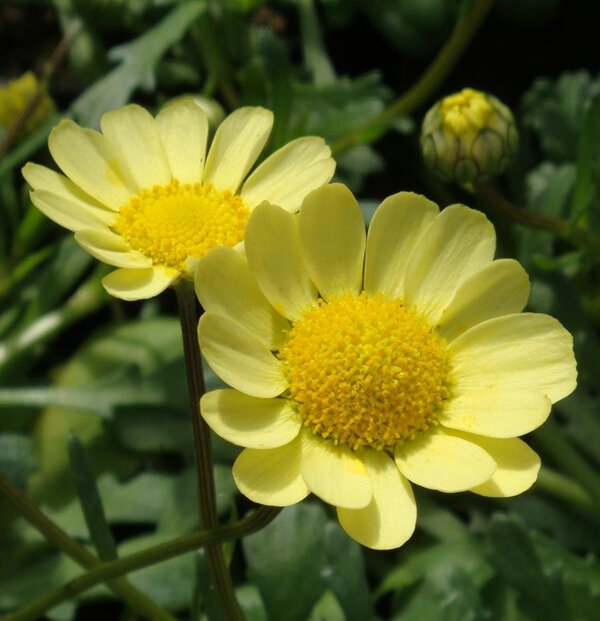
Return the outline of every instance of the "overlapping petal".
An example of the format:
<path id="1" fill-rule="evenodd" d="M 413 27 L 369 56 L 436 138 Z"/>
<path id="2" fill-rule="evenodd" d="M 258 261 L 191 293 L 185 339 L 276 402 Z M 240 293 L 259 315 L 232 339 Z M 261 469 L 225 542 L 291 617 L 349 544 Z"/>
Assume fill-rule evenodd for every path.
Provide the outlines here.
<path id="1" fill-rule="evenodd" d="M 254 502 L 272 506 L 287 506 L 297 503 L 306 497 L 310 492 L 300 472 L 302 455 L 300 438 L 298 437 L 288 444 L 277 448 L 263 450 L 247 448 L 239 455 L 234 464 L 232 472 L 236 484 L 242 493 Z"/>
<path id="2" fill-rule="evenodd" d="M 268 398 L 280 395 L 288 387 L 281 363 L 259 339 L 236 322 L 226 317 L 213 313 L 205 313 L 199 321 L 198 334 L 204 356 L 215 373 L 231 386 L 251 396 Z"/>
<path id="3" fill-rule="evenodd" d="M 102 283 L 107 292 L 114 296 L 127 301 L 131 301 L 149 298 L 159 294 L 179 279 L 180 275 L 176 269 L 161 266 L 155 266 L 141 269 L 131 268 L 121 268 L 114 271 L 103 278 Z"/>
<path id="4" fill-rule="evenodd" d="M 201 400 L 201 409 L 202 415 L 212 429 L 219 435 L 234 444 L 250 448 L 260 449 L 275 448 L 291 442 L 299 433 L 302 423 L 301 417 L 289 401 L 279 398 L 260 398 L 252 397 L 235 390 L 224 389 L 212 391 L 204 395 Z"/>
<path id="5" fill-rule="evenodd" d="M 311 280 L 301 255 L 297 220 L 292 214 L 278 207 L 265 203 L 256 208 L 247 226 L 245 244 L 246 255 L 255 279 L 263 293 L 277 312 L 292 320 L 300 318 L 305 310 L 317 302 L 317 291 Z"/>
<path id="6" fill-rule="evenodd" d="M 123 268 L 152 268 L 152 260 L 148 257 L 137 251 L 131 250 L 121 237 L 107 229 L 98 229 L 84 229 L 76 232 L 75 239 L 79 245 L 96 258 L 110 265 Z"/>
<path id="7" fill-rule="evenodd" d="M 350 191 L 341 184 L 331 184 L 317 189 L 307 195 L 304 200 L 299 218 L 299 232 L 302 257 L 312 280 L 319 291 L 322 298 L 327 299 L 334 295 L 350 293 L 357 295 L 361 291 L 365 243 L 365 226 L 363 217 L 357 202 Z"/>
<path id="8" fill-rule="evenodd" d="M 361 544 L 376 549 L 389 549 L 401 546 L 410 538 L 415 528 L 417 511 L 414 497 L 410 484 L 400 473 L 391 458 L 383 452 L 364 450 L 360 456 L 370 477 L 374 495 L 366 507 L 358 509 L 338 508 L 337 513 L 341 525 L 348 534 Z"/>
<path id="9" fill-rule="evenodd" d="M 426 228 L 417 242 L 408 260 L 404 284 L 405 290 L 405 301 L 423 313 L 433 325 L 437 324 L 442 313 L 458 288 L 466 279 L 492 261 L 495 249 L 495 233 L 492 225 L 483 214 L 462 205 L 451 205 L 443 210 Z"/>

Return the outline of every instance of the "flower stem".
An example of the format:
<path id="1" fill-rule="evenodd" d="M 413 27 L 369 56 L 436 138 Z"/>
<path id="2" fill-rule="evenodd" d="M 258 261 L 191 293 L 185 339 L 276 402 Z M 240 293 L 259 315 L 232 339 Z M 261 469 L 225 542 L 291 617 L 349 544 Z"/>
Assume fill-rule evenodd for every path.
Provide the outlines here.
<path id="1" fill-rule="evenodd" d="M 261 529 L 276 517 L 281 509 L 277 507 L 265 507 L 259 508 L 243 519 L 235 523 L 212 530 L 205 530 L 172 540 L 140 552 L 111 562 L 107 562 L 64 584 L 57 589 L 23 607 L 19 611 L 3 616 L 0 621 L 35 621 L 48 610 L 62 602 L 78 595 L 98 584 L 111 581 L 123 575 L 167 560 L 202 547 L 218 544 L 228 540 L 236 539 Z"/>
<path id="2" fill-rule="evenodd" d="M 218 521 L 215 498 L 215 489 L 212 460 L 212 452 L 208 427 L 200 415 L 199 406 L 200 399 L 205 391 L 204 379 L 201 356 L 197 333 L 197 326 L 199 315 L 199 309 L 192 283 L 184 279 L 176 288 L 177 299 L 183 340 L 190 404 L 197 475 L 200 529 L 213 529 L 218 526 Z M 215 591 L 226 619 L 233 621 L 245 619 L 243 613 L 236 599 L 230 575 L 221 545 L 206 545 L 206 554 L 211 577 L 210 589 Z"/>
<path id="3" fill-rule="evenodd" d="M 94 569 L 103 565 L 88 549 L 72 538 L 56 524 L 48 518 L 0 471 L 0 495 L 8 501 L 11 505 L 17 511 L 51 543 L 76 562 L 86 569 Z M 140 615 L 152 621 L 176 621 L 174 617 L 160 607 L 143 593 L 139 591 L 124 578 L 118 578 L 106 582 L 112 591 L 124 601 L 129 607 Z"/>
<path id="4" fill-rule="evenodd" d="M 358 144 L 372 140 L 382 134 L 376 130 L 380 126 L 387 127 L 390 121 L 396 117 L 408 115 L 424 103 L 443 82 L 462 55 L 475 35 L 494 3 L 494 0 L 473 0 L 470 8 L 456 26 L 451 35 L 437 55 L 417 81 L 397 99 L 378 115 L 354 132 L 333 143 L 332 148 L 333 155 L 337 155 Z"/>
<path id="5" fill-rule="evenodd" d="M 600 238 L 578 225 L 572 226 L 567 221 L 544 214 L 536 213 L 519 208 L 503 196 L 492 186 L 482 183 L 475 188 L 476 195 L 487 205 L 502 216 L 512 221 L 528 227 L 551 232 L 569 241 L 575 245 L 596 252 L 600 251 Z"/>

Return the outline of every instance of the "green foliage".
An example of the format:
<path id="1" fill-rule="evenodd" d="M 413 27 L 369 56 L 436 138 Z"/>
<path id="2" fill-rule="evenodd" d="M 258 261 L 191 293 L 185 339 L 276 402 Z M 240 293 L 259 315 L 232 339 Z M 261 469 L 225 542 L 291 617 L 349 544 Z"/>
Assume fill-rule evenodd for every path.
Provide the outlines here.
<path id="1" fill-rule="evenodd" d="M 198 529 L 196 481 L 181 333 L 172 292 L 139 304 L 107 298 L 100 281 L 108 271 L 33 207 L 18 170 L 28 160 L 50 164 L 46 144 L 50 129 L 64 116 L 94 127 L 104 112 L 134 100 L 155 112 L 172 97 L 188 94 L 210 98 L 229 111 L 240 105 L 263 105 L 275 111 L 275 125 L 264 156 L 301 135 L 318 134 L 335 148 L 336 178 L 358 192 L 367 224 L 382 197 L 403 190 L 422 192 L 444 205 L 461 201 L 486 211 L 498 229 L 499 255 L 517 258 L 531 274 L 530 310 L 554 315 L 573 333 L 579 368 L 578 391 L 555 407 L 551 423 L 529 438 L 545 464 L 537 486 L 520 498 L 502 500 L 418 490 L 418 529 L 400 550 L 374 551 L 363 549 L 343 532 L 330 508 L 311 499 L 286 509 L 264 529 L 225 548 L 240 603 L 249 621 L 357 621 L 383 619 L 403 621 L 595 621 L 600 618 L 600 486 L 600 396 L 597 391 L 600 374 L 600 81 L 589 68 L 566 61 L 537 75 L 527 63 L 495 69 L 485 45 L 488 36 L 507 55 L 509 43 L 523 58 L 548 54 L 531 46 L 571 8 L 565 0 L 498 0 L 476 48 L 446 83 L 419 97 L 402 98 L 443 44 L 457 20 L 477 2 L 456 0 L 196 0 L 59 0 L 39 3 L 0 2 L 0 40 L 13 34 L 3 21 L 23 16 L 14 29 L 19 44 L 0 60 L 0 80 L 21 69 L 42 68 L 60 33 L 79 23 L 79 33 L 66 57 L 47 76 L 60 113 L 0 153 L 0 470 L 53 521 L 103 559 L 123 558 Z M 417 147 L 424 109 L 451 89 L 480 85 L 511 104 L 521 136 L 520 150 L 507 175 L 495 181 L 502 195 L 531 217 L 525 223 L 508 210 L 496 210 L 468 189 L 441 184 L 426 173 Z M 58 550 L 0 496 L 0 614 L 14 610 L 81 574 L 83 569 Z M 140 590 L 181 620 L 218 619 L 203 552 L 191 552 L 132 573 L 129 580 Z M 254 508 L 237 491 L 230 468 L 240 450 L 213 436 L 218 515 L 225 525 Z M 49 619 L 133 618 L 109 589 L 100 585 L 50 610 Z M 221 385 L 210 369 L 205 369 L 208 389 Z M 559 226 L 539 226 L 541 217 Z"/>

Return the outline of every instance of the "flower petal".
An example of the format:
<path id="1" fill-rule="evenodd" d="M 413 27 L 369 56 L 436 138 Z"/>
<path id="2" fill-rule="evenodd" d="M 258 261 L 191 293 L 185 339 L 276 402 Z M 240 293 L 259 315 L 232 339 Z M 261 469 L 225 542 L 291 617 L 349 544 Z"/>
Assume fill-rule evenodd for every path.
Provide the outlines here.
<path id="1" fill-rule="evenodd" d="M 299 319 L 306 308 L 317 303 L 317 292 L 310 278 L 301 256 L 297 221 L 293 215 L 278 207 L 265 203 L 257 207 L 252 214 L 246 227 L 245 242 L 246 255 L 254 276 L 261 290 L 277 312 L 292 320 Z"/>
<path id="2" fill-rule="evenodd" d="M 203 396 L 200 403 L 202 415 L 213 431 L 231 443 L 250 448 L 260 449 L 275 448 L 287 444 L 297 436 L 302 425 L 302 420 L 298 412 L 288 400 L 277 398 L 268 399 L 252 397 L 235 390 L 225 389 L 211 391 Z"/>
<path id="3" fill-rule="evenodd" d="M 489 481 L 472 488 L 471 491 L 484 496 L 493 497 L 509 497 L 522 493 L 531 487 L 537 478 L 541 463 L 538 455 L 522 440 L 515 438 L 508 439 L 476 438 L 476 442 L 489 453 L 498 464 L 498 468 Z"/>
<path id="4" fill-rule="evenodd" d="M 310 490 L 326 502 L 338 507 L 351 508 L 361 508 L 368 505 L 372 497 L 372 485 L 362 460 L 345 445 L 334 445 L 331 441 L 323 439 L 305 429 L 301 434 L 302 448 L 302 457 L 301 470 L 303 478 Z"/>
<path id="5" fill-rule="evenodd" d="M 303 201 L 299 217 L 299 231 L 301 254 L 311 278 L 324 298 L 347 293 L 358 294 L 362 287 L 362 279 L 365 243 L 365 223 L 358 203 L 348 188 L 341 184 L 330 184 L 312 191 Z"/>
<path id="6" fill-rule="evenodd" d="M 281 363 L 259 339 L 233 320 L 213 313 L 206 313 L 199 319 L 198 334 L 204 356 L 215 373 L 229 385 L 251 396 L 268 398 L 278 396 L 287 388 L 287 381 L 284 375 Z"/>
<path id="7" fill-rule="evenodd" d="M 499 438 L 511 438 L 525 434 L 539 427 L 547 418 L 551 409 L 551 401 L 547 395 L 537 392 L 524 389 L 512 391 L 498 385 L 467 391 L 449 400 L 439 418 L 441 424 L 452 429 Z"/>
<path id="8" fill-rule="evenodd" d="M 390 549 L 402 546 L 411 536 L 416 526 L 416 505 L 411 486 L 401 474 L 392 459 L 384 452 L 365 450 L 361 456 L 371 480 L 373 488 L 373 499 L 364 509 L 350 509 L 338 508 L 337 513 L 341 526 L 351 537 L 363 545 L 375 549 Z"/>
<path id="9" fill-rule="evenodd" d="M 102 229 L 106 229 L 106 223 L 100 220 L 96 215 L 94 206 L 88 209 L 83 209 L 77 204 L 71 203 L 66 199 L 50 192 L 43 190 L 39 190 L 30 192 L 30 197 L 34 205 L 45 215 L 61 226 L 75 232 L 84 229 L 98 228 Z M 114 213 L 104 210 L 106 214 L 110 214 L 112 220 L 114 220 Z"/>
<path id="10" fill-rule="evenodd" d="M 58 221 L 50 212 L 54 212 L 57 216 L 70 220 L 75 224 L 81 220 L 88 220 L 88 214 L 96 220 L 108 225 L 112 224 L 117 217 L 114 211 L 105 207 L 83 191 L 68 178 L 48 168 L 30 162 L 23 167 L 22 173 L 27 182 L 36 191 L 30 195 L 35 195 L 47 208 L 48 212 L 39 207 L 45 214 L 62 226 L 71 230 L 79 230 Z"/>
<path id="11" fill-rule="evenodd" d="M 96 229 L 84 229 L 75 233 L 75 239 L 80 246 L 90 254 L 96 258 L 108 264 L 116 267 L 137 269 L 142 268 L 152 268 L 152 259 L 135 250 L 132 250 L 120 236 L 108 230 Z"/>
<path id="12" fill-rule="evenodd" d="M 131 198 L 136 192 L 128 170 L 120 160 L 118 150 L 101 133 L 88 129 L 83 129 L 71 120 L 63 120 L 51 131 L 48 142 L 49 149 L 56 163 L 69 178 L 85 192 L 107 207 L 117 210 Z"/>
<path id="13" fill-rule="evenodd" d="M 331 151 L 322 138 L 314 137 L 303 137 L 292 141 L 268 157 L 250 176 L 242 186 L 241 195 L 246 205 L 252 208 L 264 201 L 277 205 L 291 212 L 297 211 L 305 196 L 312 190 L 329 182 L 335 172 L 335 162 L 331 157 Z"/>
<path id="14" fill-rule="evenodd" d="M 138 190 L 151 188 L 155 185 L 167 185 L 171 180 L 171 173 L 168 161 L 162 143 L 156 121 L 148 111 L 135 104 L 131 104 L 105 113 L 101 119 L 101 130 L 111 143 L 117 146 L 131 173 Z"/>
<path id="15" fill-rule="evenodd" d="M 406 267 L 408 259 L 422 232 L 432 221 L 439 212 L 437 205 L 423 196 L 409 192 L 400 192 L 385 199 L 377 208 L 369 226 L 366 249 L 364 287 L 366 292 L 373 295 L 379 292 L 390 298 L 402 298 L 404 294 L 404 284 Z"/>
<path id="16" fill-rule="evenodd" d="M 290 443 L 281 447 L 263 450 L 250 448 L 243 450 L 234 463 L 232 472 L 235 481 L 240 491 L 251 500 L 257 503 L 273 506 L 289 506 L 302 500 L 310 493 L 300 473 L 301 453 L 301 447 L 300 438 L 298 437 Z"/>
<path id="17" fill-rule="evenodd" d="M 213 184 L 218 190 L 236 192 L 249 170 L 255 162 L 266 143 L 273 124 L 273 115 L 271 111 L 260 107 L 242 107 L 230 114 L 221 124 L 217 130 L 208 155 L 205 168 L 203 182 Z"/>
<path id="18" fill-rule="evenodd" d="M 112 272 L 103 278 L 102 283 L 108 293 L 123 300 L 129 301 L 152 298 L 162 292 L 177 280 L 180 275 L 178 271 L 172 268 L 158 265 L 149 268 L 137 269 L 120 268 Z"/>
<path id="19" fill-rule="evenodd" d="M 431 323 L 437 324 L 441 314 L 452 298 L 456 290 L 465 279 L 492 261 L 495 248 L 495 235 L 493 226 L 482 213 L 461 205 L 451 205 L 442 211 L 423 232 L 408 260 L 405 279 L 405 300 L 427 316 Z"/>
<path id="20" fill-rule="evenodd" d="M 165 106 L 156 117 L 156 121 L 173 177 L 182 183 L 196 183 L 201 182 L 208 136 L 208 120 L 201 108 L 190 97 L 174 102 Z"/>
<path id="21" fill-rule="evenodd" d="M 494 318 L 476 325 L 450 343 L 448 349 L 452 355 L 452 372 L 460 394 L 473 390 L 488 390 L 494 388 L 511 392 L 520 391 L 539 392 L 547 395 L 553 403 L 570 394 L 576 386 L 576 363 L 573 352 L 573 340 L 571 334 L 555 319 L 547 315 L 531 313 L 521 313 Z"/>
<path id="22" fill-rule="evenodd" d="M 394 457 L 400 472 L 412 482 L 427 488 L 447 492 L 455 492 L 467 490 L 490 479 L 496 469 L 496 462 L 484 449 L 457 432 L 449 432 L 437 427 L 412 439 L 396 445 Z"/>
<path id="23" fill-rule="evenodd" d="M 436 331 L 446 339 L 451 340 L 471 327 L 488 319 L 504 315 L 521 312 L 525 306 L 529 297 L 530 289 L 529 278 L 526 272 L 518 262 L 512 259 L 500 259 L 490 263 L 463 281 L 456 291 L 454 297 L 442 314 Z"/>
<path id="24" fill-rule="evenodd" d="M 246 259 L 238 252 L 232 248 L 221 246 L 213 249 L 199 260 L 196 270 L 195 283 L 196 292 L 201 304 L 206 311 L 224 315 L 241 324 L 251 333 L 273 350 L 279 349 L 283 343 L 290 325 L 286 319 L 276 312 L 262 293 L 253 277 Z"/>

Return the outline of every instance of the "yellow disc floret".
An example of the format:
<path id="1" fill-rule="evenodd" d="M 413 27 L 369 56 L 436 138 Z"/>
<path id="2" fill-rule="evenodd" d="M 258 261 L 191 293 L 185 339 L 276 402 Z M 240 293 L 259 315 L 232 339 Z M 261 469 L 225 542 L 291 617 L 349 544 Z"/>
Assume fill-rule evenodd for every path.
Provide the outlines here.
<path id="1" fill-rule="evenodd" d="M 165 186 L 155 186 L 151 189 L 142 191 L 127 204 L 121 207 L 119 217 L 113 227 L 131 247 L 150 257 L 155 264 L 161 264 L 184 271 L 184 264 L 188 257 L 200 258 L 214 247 L 220 245 L 233 246 L 243 240 L 245 227 L 250 213 L 240 196 L 216 190 L 211 184 L 179 184 L 176 180 Z"/>
<path id="2" fill-rule="evenodd" d="M 466 88 L 458 93 L 444 98 L 441 102 L 441 106 L 440 110 L 443 120 L 444 126 L 455 134 L 460 135 L 470 132 L 477 131 L 484 127 L 493 112 L 493 108 L 488 101 L 484 93 L 468 88 Z"/>
<path id="3" fill-rule="evenodd" d="M 305 425 L 318 435 L 354 449 L 367 446 L 380 450 L 390 449 L 398 442 L 412 437 L 436 423 L 442 404 L 450 395 L 449 360 L 443 341 L 434 334 L 424 318 L 398 301 L 387 299 L 380 295 L 370 298 L 364 292 L 359 296 L 345 295 L 334 297 L 309 310 L 292 326 L 286 342 L 277 355 L 283 362 L 290 386 L 290 397 L 297 405 Z"/>

